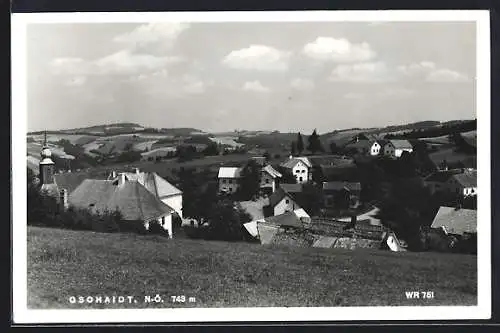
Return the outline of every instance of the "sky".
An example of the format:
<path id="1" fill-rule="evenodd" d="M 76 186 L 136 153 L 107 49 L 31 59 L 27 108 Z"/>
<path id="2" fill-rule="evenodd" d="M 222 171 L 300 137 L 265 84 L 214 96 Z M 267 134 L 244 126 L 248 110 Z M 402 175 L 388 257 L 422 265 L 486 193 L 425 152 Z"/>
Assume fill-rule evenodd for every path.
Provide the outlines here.
<path id="1" fill-rule="evenodd" d="M 475 119 L 476 31 L 474 22 L 187 22 L 146 23 L 141 24 L 106 23 L 50 24 L 29 24 L 27 31 L 27 65 L 28 131 L 63 129 L 118 122 L 133 122 L 152 127 L 191 127 L 207 131 L 258 130 L 301 131 L 306 133 L 316 129 L 321 133 L 337 129 L 394 125 L 426 120 Z"/>

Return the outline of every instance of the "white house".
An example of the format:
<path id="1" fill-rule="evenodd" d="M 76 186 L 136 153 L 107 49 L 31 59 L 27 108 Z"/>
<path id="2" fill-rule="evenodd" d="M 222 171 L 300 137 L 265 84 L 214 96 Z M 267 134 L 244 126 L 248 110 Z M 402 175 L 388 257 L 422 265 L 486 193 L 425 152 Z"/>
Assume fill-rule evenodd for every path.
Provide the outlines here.
<path id="1" fill-rule="evenodd" d="M 273 216 L 279 215 L 289 211 L 293 211 L 301 208 L 296 201 L 293 194 L 286 192 L 283 188 L 279 187 L 269 198 L 269 206 Z"/>
<path id="2" fill-rule="evenodd" d="M 358 141 L 347 145 L 346 148 L 355 150 L 359 153 L 364 155 L 373 156 L 377 156 L 382 152 L 382 148 L 380 144 L 376 141 L 368 140 L 358 140 Z"/>
<path id="3" fill-rule="evenodd" d="M 431 193 L 441 192 L 464 196 L 464 197 L 477 195 L 477 171 L 474 169 L 454 169 L 450 170 L 438 171 L 425 178 L 425 185 L 430 189 Z"/>
<path id="4" fill-rule="evenodd" d="M 390 157 L 397 158 L 401 157 L 403 153 L 405 151 L 409 153 L 413 152 L 413 147 L 409 141 L 407 140 L 391 140 L 387 141 L 383 148 L 383 154 Z"/>
<path id="5" fill-rule="evenodd" d="M 260 182 L 260 188 L 263 189 L 270 191 L 271 193 L 275 192 L 277 184 L 277 180 L 283 176 L 271 166 L 267 165 L 261 169 Z"/>
<path id="6" fill-rule="evenodd" d="M 183 200 L 182 191 L 154 172 L 141 172 L 136 167 L 135 172 L 127 172 L 119 173 L 118 175 L 123 174 L 126 178 L 126 180 L 137 181 L 164 203 L 175 211 L 181 219 L 183 216 L 182 212 L 183 204 Z M 116 179 L 116 172 L 113 172 L 110 177 L 112 179 Z"/>
<path id="7" fill-rule="evenodd" d="M 291 157 L 281 164 L 282 167 L 289 170 L 295 178 L 297 183 L 305 183 L 312 179 L 311 164 L 307 158 L 301 157 Z"/>
<path id="8" fill-rule="evenodd" d="M 242 168 L 238 167 L 220 167 L 218 175 L 219 185 L 219 191 L 227 193 L 235 193 L 239 187 L 239 182 L 241 175 Z"/>

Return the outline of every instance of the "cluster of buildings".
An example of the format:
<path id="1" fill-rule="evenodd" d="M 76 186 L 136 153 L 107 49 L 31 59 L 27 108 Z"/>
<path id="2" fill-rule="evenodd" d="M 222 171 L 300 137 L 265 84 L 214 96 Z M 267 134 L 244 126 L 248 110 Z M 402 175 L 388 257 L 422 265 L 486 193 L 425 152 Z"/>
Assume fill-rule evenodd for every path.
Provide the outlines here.
<path id="1" fill-rule="evenodd" d="M 169 237 L 173 237 L 173 218 L 183 219 L 183 202 L 182 191 L 154 172 L 141 172 L 138 168 L 131 172 L 112 171 L 101 179 L 89 179 L 82 175 L 68 173 L 56 174 L 50 148 L 45 143 L 42 149 L 39 170 L 40 190 L 57 198 L 63 210 L 72 207 L 99 212 L 119 210 L 126 221 L 142 224 L 147 231 L 153 223 L 157 223 L 168 233 Z M 304 185 L 312 181 L 313 171 L 319 169 L 324 174 L 331 174 L 333 179 L 317 184 L 322 194 L 322 206 L 326 208 L 344 209 L 357 208 L 360 204 L 362 186 L 360 182 L 347 179 L 345 171 L 352 169 L 353 161 L 343 156 L 290 156 L 276 168 L 266 162 L 264 157 L 252 157 L 259 168 L 259 186 L 265 199 L 261 207 L 263 214 L 244 226 L 251 235 L 276 235 L 276 230 L 298 229 L 311 225 L 311 218 L 304 209 Z M 468 197 L 477 195 L 477 174 L 475 169 L 438 170 L 423 180 L 432 193 L 440 192 Z M 431 227 L 437 228 L 448 234 L 469 234 L 475 232 L 476 220 L 476 211 L 446 207 L 441 207 Z M 373 140 L 369 138 L 357 139 L 346 147 L 371 156 L 382 155 L 398 158 L 405 152 L 412 152 L 411 144 L 405 140 Z M 218 168 L 218 188 L 220 193 L 235 194 L 241 185 L 243 167 L 223 167 Z M 401 250 L 398 240 L 385 230 L 385 241 L 391 249 Z M 381 235 L 384 230 L 381 226 L 373 226 Z M 287 178 L 290 183 L 283 182 L 285 172 L 292 177 Z M 318 240 L 318 245 L 327 242 Z M 340 176 L 336 177 L 338 171 Z"/>
<path id="2" fill-rule="evenodd" d="M 62 209 L 67 209 L 71 206 L 78 209 L 87 209 L 94 213 L 112 212 L 117 210 L 121 213 L 123 220 L 133 223 L 142 224 L 145 230 L 149 230 L 153 223 L 157 223 L 168 233 L 169 237 L 173 238 L 173 230 L 172 221 L 175 215 L 182 219 L 182 192 L 174 186 L 154 172 L 152 173 L 140 172 L 138 168 L 133 172 L 110 172 L 106 179 L 88 179 L 84 176 L 70 173 L 60 174 L 55 174 L 55 167 L 51 157 L 51 151 L 45 143 L 41 153 L 41 160 L 39 164 L 39 185 L 42 192 L 56 198 Z"/>
<path id="3" fill-rule="evenodd" d="M 356 151 L 357 153 L 369 156 L 386 156 L 392 158 L 400 158 L 404 152 L 413 153 L 413 147 L 411 143 L 407 140 L 385 140 L 376 138 L 373 136 L 365 136 L 361 137 L 357 136 L 354 141 L 346 145 L 345 149 Z"/>

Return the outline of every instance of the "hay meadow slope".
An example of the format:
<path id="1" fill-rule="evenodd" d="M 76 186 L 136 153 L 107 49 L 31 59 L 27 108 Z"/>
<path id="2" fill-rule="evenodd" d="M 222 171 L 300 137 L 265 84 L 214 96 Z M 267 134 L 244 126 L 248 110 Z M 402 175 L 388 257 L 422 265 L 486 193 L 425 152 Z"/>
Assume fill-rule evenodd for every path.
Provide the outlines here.
<path id="1" fill-rule="evenodd" d="M 160 236 L 144 236 L 132 234 L 111 234 L 36 227 L 28 227 L 28 307 L 35 309 L 63 308 L 190 307 L 329 306 L 458 305 L 475 305 L 477 301 L 477 256 L 431 253 L 397 253 L 379 250 L 354 250 L 276 247 L 267 247 L 255 244 L 193 240 L 180 238 L 169 240 Z M 135 296 L 136 304 L 70 304 L 70 296 L 110 296 L 114 295 Z M 405 291 L 434 291 L 434 299 L 406 299 Z M 162 295 L 163 303 L 144 302 L 144 296 Z M 172 302 L 171 296 L 195 297 L 193 302 Z"/>

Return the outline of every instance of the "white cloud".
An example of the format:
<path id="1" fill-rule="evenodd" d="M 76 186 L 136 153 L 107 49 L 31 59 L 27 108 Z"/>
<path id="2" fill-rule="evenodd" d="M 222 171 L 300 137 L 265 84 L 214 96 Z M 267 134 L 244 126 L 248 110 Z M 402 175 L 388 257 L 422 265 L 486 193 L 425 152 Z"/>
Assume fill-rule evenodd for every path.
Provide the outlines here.
<path id="1" fill-rule="evenodd" d="M 393 79 L 389 71 L 386 66 L 383 62 L 370 62 L 368 63 L 362 63 L 350 65 L 345 64 L 337 66 L 332 72 L 329 78 L 330 81 L 359 82 L 376 82 L 389 81 Z"/>
<path id="2" fill-rule="evenodd" d="M 314 82 L 308 79 L 299 78 L 295 78 L 291 80 L 290 86 L 293 88 L 298 90 L 309 91 L 313 89 L 315 85 Z"/>
<path id="3" fill-rule="evenodd" d="M 346 93 L 343 97 L 346 99 L 357 100 L 361 99 L 365 96 L 364 95 L 360 93 L 350 92 L 351 93 Z"/>
<path id="4" fill-rule="evenodd" d="M 124 74 L 130 75 L 148 72 L 153 72 L 162 71 L 167 65 L 183 61 L 179 58 L 173 56 L 161 57 L 145 54 L 135 54 L 128 50 L 122 50 L 115 53 L 93 61 L 88 61 L 78 58 L 58 58 L 53 60 L 50 65 L 54 74 L 59 75 L 70 75 L 74 76 L 93 75 Z"/>
<path id="5" fill-rule="evenodd" d="M 244 84 L 242 89 L 246 91 L 263 92 L 265 93 L 270 91 L 270 88 L 267 87 L 263 85 L 258 81 L 249 81 Z"/>
<path id="6" fill-rule="evenodd" d="M 291 53 L 286 51 L 282 51 L 275 48 L 263 45 L 251 45 L 247 48 L 232 51 L 224 57 L 222 63 L 232 68 L 239 69 L 253 70 L 272 71 L 284 71 L 288 69 L 289 61 Z"/>
<path id="7" fill-rule="evenodd" d="M 175 22 L 159 22 L 155 23 L 144 24 L 139 26 L 130 32 L 116 36 L 113 41 L 130 45 L 135 46 L 143 44 L 158 43 L 169 44 L 173 43 L 181 33 L 189 27 L 189 23 Z"/>
<path id="8" fill-rule="evenodd" d="M 446 69 L 439 69 L 432 72 L 427 76 L 427 80 L 429 81 L 436 82 L 463 82 L 468 80 L 467 76 L 461 73 L 452 70 Z"/>
<path id="9" fill-rule="evenodd" d="M 81 75 L 87 73 L 89 64 L 84 59 L 80 58 L 55 58 L 49 64 L 51 68 L 53 74 L 60 75 L 68 74 L 75 75 Z"/>
<path id="10" fill-rule="evenodd" d="M 127 50 L 123 50 L 107 56 L 94 62 L 97 72 L 101 74 L 131 74 L 143 71 L 156 71 L 171 63 L 180 61 L 178 57 L 158 57 L 146 54 L 134 54 Z"/>
<path id="11" fill-rule="evenodd" d="M 458 82 L 467 81 L 467 75 L 445 68 L 439 68 L 435 63 L 427 61 L 423 61 L 423 62 L 406 65 L 402 65 L 397 67 L 397 71 L 402 75 L 408 77 L 424 79 L 428 81 L 437 82 Z"/>
<path id="12" fill-rule="evenodd" d="M 313 59 L 325 61 L 342 62 L 364 62 L 369 61 L 375 57 L 376 55 L 375 51 L 371 48 L 369 44 L 365 42 L 359 44 L 355 44 L 343 38 L 339 39 L 328 37 L 318 37 L 316 40 L 305 45 L 302 52 L 307 56 Z"/>

